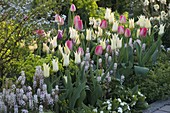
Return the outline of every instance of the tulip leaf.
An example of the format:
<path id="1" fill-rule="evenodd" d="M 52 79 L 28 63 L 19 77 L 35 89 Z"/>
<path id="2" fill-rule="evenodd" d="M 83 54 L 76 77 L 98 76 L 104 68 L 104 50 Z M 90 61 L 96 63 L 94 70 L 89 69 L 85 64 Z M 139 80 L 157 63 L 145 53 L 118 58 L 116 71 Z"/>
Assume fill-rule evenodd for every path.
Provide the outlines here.
<path id="1" fill-rule="evenodd" d="M 137 57 L 139 64 L 140 66 L 141 64 L 141 56 L 142 50 L 140 45 L 138 44 L 140 43 L 136 43 L 136 51 Z"/>
<path id="2" fill-rule="evenodd" d="M 85 82 L 81 84 L 79 84 L 79 85 L 76 89 L 76 86 L 72 91 L 72 96 L 68 99 L 70 100 L 69 103 L 70 101 L 69 105 L 72 110 L 74 108 L 77 101 L 79 99 L 82 92 L 85 88 L 86 84 Z"/>
<path id="3" fill-rule="evenodd" d="M 150 59 L 157 48 L 160 44 L 160 40 L 156 41 L 158 42 L 155 42 L 145 54 L 142 60 L 142 65 L 143 65 L 150 60 Z"/>
<path id="4" fill-rule="evenodd" d="M 136 75 L 146 75 L 149 71 L 149 69 L 145 67 L 135 66 L 134 67 L 134 68 Z"/>

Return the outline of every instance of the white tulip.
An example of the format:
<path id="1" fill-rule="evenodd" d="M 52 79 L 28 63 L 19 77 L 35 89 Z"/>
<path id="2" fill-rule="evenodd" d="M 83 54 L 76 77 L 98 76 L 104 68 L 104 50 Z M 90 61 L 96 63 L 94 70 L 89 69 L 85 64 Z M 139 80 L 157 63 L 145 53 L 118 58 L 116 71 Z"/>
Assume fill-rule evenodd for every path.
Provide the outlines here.
<path id="1" fill-rule="evenodd" d="M 118 22 L 117 21 L 113 23 L 112 30 L 113 32 L 117 32 L 118 30 Z"/>
<path id="2" fill-rule="evenodd" d="M 110 40 L 111 42 L 111 50 L 115 50 L 116 48 L 116 42 L 117 38 L 116 40 L 117 36 L 115 33 L 113 36 L 112 34 L 112 39 Z"/>
<path id="3" fill-rule="evenodd" d="M 63 54 L 63 60 L 64 58 L 63 65 L 64 66 L 68 66 L 69 64 L 69 55 L 71 54 Z"/>
<path id="4" fill-rule="evenodd" d="M 102 45 L 103 51 L 106 47 L 106 42 L 107 41 L 104 40 L 100 41 L 100 43 L 101 47 Z"/>
<path id="5" fill-rule="evenodd" d="M 44 74 L 44 77 L 49 77 L 50 73 L 50 69 L 49 65 L 48 65 L 45 63 L 43 63 L 43 67 L 44 71 L 43 70 Z"/>
<path id="6" fill-rule="evenodd" d="M 109 19 L 109 18 L 111 14 L 111 8 L 106 8 L 105 17 L 105 19 Z"/>
<path id="7" fill-rule="evenodd" d="M 53 71 L 56 72 L 59 70 L 58 61 L 58 59 L 55 60 L 54 58 L 52 61 L 53 69 Z"/>
<path id="8" fill-rule="evenodd" d="M 134 24 L 134 17 L 133 19 L 129 19 L 129 28 L 132 29 L 135 27 Z"/>
<path id="9" fill-rule="evenodd" d="M 159 28 L 159 30 L 158 34 L 161 35 L 165 32 L 164 31 L 165 25 L 161 24 Z"/>
<path id="10" fill-rule="evenodd" d="M 77 51 L 74 53 L 75 57 L 75 62 L 76 64 L 80 64 L 81 62 L 81 52 L 77 53 Z"/>
<path id="11" fill-rule="evenodd" d="M 87 29 L 86 32 L 86 40 L 88 41 L 92 40 L 92 31 L 89 29 Z"/>

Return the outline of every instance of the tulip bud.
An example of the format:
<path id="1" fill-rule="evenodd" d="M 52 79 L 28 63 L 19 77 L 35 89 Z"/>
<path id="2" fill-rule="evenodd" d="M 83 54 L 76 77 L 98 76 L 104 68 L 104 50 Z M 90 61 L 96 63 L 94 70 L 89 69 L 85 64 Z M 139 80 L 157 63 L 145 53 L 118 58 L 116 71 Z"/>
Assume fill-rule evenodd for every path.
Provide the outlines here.
<path id="1" fill-rule="evenodd" d="M 79 47 L 78 48 L 77 52 L 80 53 L 81 53 L 82 57 L 84 55 L 84 51 L 83 48 Z"/>
<path id="2" fill-rule="evenodd" d="M 112 31 L 115 32 L 119 31 L 118 30 L 118 22 L 117 21 L 113 23 Z"/>
<path id="3" fill-rule="evenodd" d="M 161 24 L 159 28 L 159 30 L 158 34 L 161 35 L 165 32 L 164 31 L 165 25 Z"/>
<path id="4" fill-rule="evenodd" d="M 57 60 L 53 59 L 52 62 L 53 67 L 53 71 L 56 72 L 59 70 L 58 62 L 58 58 Z"/>
<path id="5" fill-rule="evenodd" d="M 126 24 L 126 17 L 123 15 L 121 15 L 120 18 L 120 23 L 124 24 L 125 22 Z"/>
<path id="6" fill-rule="evenodd" d="M 106 29 L 107 27 L 107 21 L 106 20 L 102 20 L 100 24 L 100 26 L 102 29 Z"/>
<path id="7" fill-rule="evenodd" d="M 92 31 L 90 29 L 86 29 L 86 40 L 89 41 L 92 39 Z"/>
<path id="8" fill-rule="evenodd" d="M 65 44 L 71 51 L 73 47 L 73 44 L 71 40 L 67 40 Z"/>
<path id="9" fill-rule="evenodd" d="M 111 45 L 107 45 L 106 51 L 109 53 L 113 52 L 111 51 L 112 49 L 111 50 Z"/>
<path id="10" fill-rule="evenodd" d="M 58 30 L 57 40 L 58 38 L 59 40 L 62 39 L 63 35 L 63 31 L 62 30 Z"/>
<path id="11" fill-rule="evenodd" d="M 64 66 L 68 66 L 69 64 L 69 55 L 71 54 L 63 54 L 63 60 L 64 58 L 63 65 Z"/>
<path id="12" fill-rule="evenodd" d="M 76 64 L 80 64 L 81 62 L 81 56 L 80 58 L 81 53 L 78 53 L 77 51 L 74 53 L 75 57 L 75 62 Z"/>
<path id="13" fill-rule="evenodd" d="M 45 63 L 43 63 L 43 67 L 44 71 L 43 70 L 44 74 L 44 77 L 49 77 L 50 73 L 50 71 L 49 73 L 50 69 L 49 65 L 48 65 Z"/>
<path id="14" fill-rule="evenodd" d="M 138 34 L 142 37 L 146 37 L 147 33 L 147 28 L 140 28 L 140 34 Z"/>
<path id="15" fill-rule="evenodd" d="M 73 3 L 70 8 L 71 13 L 72 12 L 75 12 L 76 11 L 76 7 Z"/>
<path id="16" fill-rule="evenodd" d="M 126 38 L 130 37 L 131 35 L 131 31 L 128 27 L 125 31 L 125 34 L 124 34 Z"/>
<path id="17" fill-rule="evenodd" d="M 98 45 L 99 46 L 96 46 L 95 50 L 95 54 L 98 55 L 102 55 L 103 51 L 103 50 L 102 46 Z"/>
<path id="18" fill-rule="evenodd" d="M 134 17 L 133 19 L 129 19 L 129 28 L 132 29 L 134 28 Z"/>
<path id="19" fill-rule="evenodd" d="M 118 26 L 118 34 L 124 34 L 124 26 Z"/>

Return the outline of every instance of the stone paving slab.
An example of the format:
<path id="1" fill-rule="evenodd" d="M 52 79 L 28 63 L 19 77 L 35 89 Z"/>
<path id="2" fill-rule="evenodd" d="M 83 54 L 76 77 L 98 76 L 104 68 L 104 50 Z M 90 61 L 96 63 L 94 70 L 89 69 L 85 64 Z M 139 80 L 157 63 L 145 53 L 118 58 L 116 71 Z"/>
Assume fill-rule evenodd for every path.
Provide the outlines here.
<path id="1" fill-rule="evenodd" d="M 164 100 L 158 101 L 151 104 L 149 108 L 143 111 L 143 113 L 156 113 L 154 112 L 159 113 L 164 113 L 165 112 L 166 113 L 170 113 L 170 111 L 166 112 L 167 111 L 161 112 L 163 111 L 159 110 L 161 108 L 167 105 L 170 106 L 170 98 L 166 100 Z"/>
<path id="2" fill-rule="evenodd" d="M 170 105 L 167 105 L 163 106 L 163 107 L 158 110 L 160 110 L 168 112 L 170 112 Z"/>
<path id="3" fill-rule="evenodd" d="M 152 113 L 167 113 L 169 112 L 165 112 L 163 111 L 158 110 Z"/>

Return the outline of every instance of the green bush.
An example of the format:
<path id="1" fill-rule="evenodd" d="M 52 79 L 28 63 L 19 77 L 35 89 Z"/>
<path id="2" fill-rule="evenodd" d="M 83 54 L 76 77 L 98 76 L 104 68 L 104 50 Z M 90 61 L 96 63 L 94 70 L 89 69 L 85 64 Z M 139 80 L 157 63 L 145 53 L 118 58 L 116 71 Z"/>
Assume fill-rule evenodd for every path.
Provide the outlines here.
<path id="1" fill-rule="evenodd" d="M 138 85 L 142 93 L 147 97 L 146 100 L 150 103 L 155 102 L 155 101 L 168 98 L 170 95 L 170 88 L 169 90 L 170 84 L 170 64 L 168 55 L 167 54 L 162 52 L 161 57 L 160 57 L 158 62 L 156 66 L 151 70 L 147 76 L 137 76 L 135 75 L 127 77 L 126 80 L 125 84 L 129 87 L 134 87 L 132 86 Z"/>

